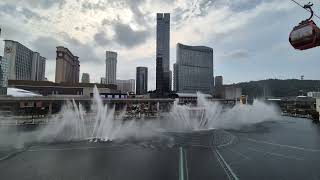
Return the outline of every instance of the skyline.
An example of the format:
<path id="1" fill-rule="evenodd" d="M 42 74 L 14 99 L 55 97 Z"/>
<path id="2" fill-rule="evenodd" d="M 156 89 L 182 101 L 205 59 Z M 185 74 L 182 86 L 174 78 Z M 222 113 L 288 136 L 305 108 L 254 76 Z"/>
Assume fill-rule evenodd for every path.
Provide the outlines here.
<path id="1" fill-rule="evenodd" d="M 272 78 L 298 78 L 302 75 L 307 79 L 319 79 L 320 72 L 316 68 L 320 63 L 317 59 L 320 53 L 316 48 L 302 52 L 294 50 L 288 42 L 288 35 L 293 27 L 309 15 L 305 11 L 289 1 L 279 2 L 274 0 L 262 1 L 258 0 L 228 2 L 220 1 L 199 1 L 190 6 L 190 1 L 175 1 L 171 4 L 158 1 L 153 2 L 140 0 L 133 3 L 129 1 L 114 2 L 108 7 L 104 7 L 105 0 L 99 3 L 78 1 L 79 3 L 68 1 L 53 1 L 49 3 L 31 3 L 37 0 L 22 1 L 24 2 L 3 0 L 0 4 L 0 16 L 2 32 L 1 40 L 10 39 L 18 41 L 43 55 L 47 60 L 47 76 L 50 81 L 54 81 L 55 71 L 55 47 L 61 45 L 67 47 L 78 56 L 81 64 L 80 73 L 88 72 L 92 78 L 93 82 L 99 82 L 100 77 L 104 76 L 105 51 L 118 51 L 118 64 L 117 79 L 131 79 L 135 77 L 135 66 L 146 66 L 149 70 L 149 90 L 155 90 L 155 74 L 156 12 L 171 12 L 172 20 L 171 24 L 170 61 L 170 69 L 173 70 L 173 65 L 176 61 L 175 47 L 178 42 L 193 45 L 205 45 L 213 48 L 214 54 L 214 76 L 223 75 L 225 83 L 234 83 L 244 81 Z M 5 42 L 0 42 L 0 46 L 2 50 Z M 123 7 L 123 9 L 115 11 L 116 7 Z M 314 19 L 319 25 L 320 20 Z M 303 4 L 308 1 L 298 1 Z M 319 3 L 315 3 L 315 7 L 319 6 Z M 57 11 L 57 14 L 52 14 L 53 11 Z"/>

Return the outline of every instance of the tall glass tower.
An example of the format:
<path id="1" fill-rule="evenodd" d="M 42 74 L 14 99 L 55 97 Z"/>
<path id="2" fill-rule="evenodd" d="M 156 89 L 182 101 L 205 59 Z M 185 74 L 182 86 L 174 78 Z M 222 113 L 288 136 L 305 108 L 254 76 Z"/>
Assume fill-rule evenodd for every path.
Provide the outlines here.
<path id="1" fill-rule="evenodd" d="M 170 85 L 169 87 L 170 81 L 170 29 L 170 13 L 157 13 L 157 30 L 156 51 L 156 62 L 157 66 L 156 71 L 156 88 L 158 93 L 164 94 L 170 91 Z"/>

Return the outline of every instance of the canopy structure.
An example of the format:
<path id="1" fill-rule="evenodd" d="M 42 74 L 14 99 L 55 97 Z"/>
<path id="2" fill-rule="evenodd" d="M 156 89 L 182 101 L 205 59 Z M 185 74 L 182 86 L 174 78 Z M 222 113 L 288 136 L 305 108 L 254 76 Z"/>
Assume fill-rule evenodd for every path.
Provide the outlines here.
<path id="1" fill-rule="evenodd" d="M 7 88 L 7 94 L 8 96 L 19 97 L 27 97 L 38 96 L 42 96 L 42 95 L 29 91 L 21 89 L 15 88 Z"/>

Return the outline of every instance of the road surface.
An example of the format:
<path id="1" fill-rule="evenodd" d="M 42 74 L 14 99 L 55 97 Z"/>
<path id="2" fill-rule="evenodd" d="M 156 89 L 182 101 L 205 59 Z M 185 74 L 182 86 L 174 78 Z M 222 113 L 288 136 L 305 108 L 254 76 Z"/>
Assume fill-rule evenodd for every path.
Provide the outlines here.
<path id="1" fill-rule="evenodd" d="M 320 179 L 320 172 L 317 167 L 320 162 L 320 126 L 306 119 L 290 118 L 284 118 L 275 122 L 267 122 L 244 128 L 240 130 L 212 131 L 204 131 L 193 133 L 167 133 L 160 138 L 140 141 L 136 140 L 131 140 L 119 142 L 98 143 L 80 142 L 35 145 L 13 154 L 2 152 L 0 160 L 0 179 L 20 180 L 27 179 L 78 180 L 118 179 L 143 180 L 157 179 L 162 180 L 211 180 L 264 179 L 300 179 Z"/>

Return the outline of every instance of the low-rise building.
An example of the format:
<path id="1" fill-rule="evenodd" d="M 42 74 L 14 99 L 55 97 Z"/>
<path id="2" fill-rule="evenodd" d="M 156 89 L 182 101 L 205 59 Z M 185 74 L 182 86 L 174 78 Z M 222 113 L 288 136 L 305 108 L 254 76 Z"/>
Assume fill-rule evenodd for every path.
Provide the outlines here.
<path id="1" fill-rule="evenodd" d="M 12 87 L 22 89 L 40 94 L 44 96 L 66 95 L 74 95 L 87 96 L 89 97 L 93 92 L 95 85 L 98 89 L 100 94 L 101 93 L 118 93 L 117 88 L 117 86 L 112 84 L 106 84 L 84 83 L 56 83 L 48 81 L 38 81 L 16 80 L 9 80 L 8 83 L 8 87 Z"/>
<path id="2" fill-rule="evenodd" d="M 101 77 L 100 82 L 100 84 L 106 84 L 106 78 L 105 77 Z"/>
<path id="3" fill-rule="evenodd" d="M 128 80 L 116 80 L 116 84 L 119 91 L 123 93 L 134 93 L 135 91 L 135 81 L 134 79 L 130 79 Z"/>
<path id="4" fill-rule="evenodd" d="M 224 89 L 224 99 L 239 99 L 241 97 L 242 93 L 242 88 L 240 87 L 234 86 L 230 85 L 232 86 L 225 86 Z"/>
<path id="5" fill-rule="evenodd" d="M 320 98 L 320 92 L 308 92 L 307 95 L 309 97 L 316 98 Z"/>
<path id="6" fill-rule="evenodd" d="M 214 96 L 215 98 L 224 99 L 239 99 L 241 97 L 242 93 L 242 88 L 235 85 L 223 85 L 221 86 L 215 86 L 214 92 Z"/>

